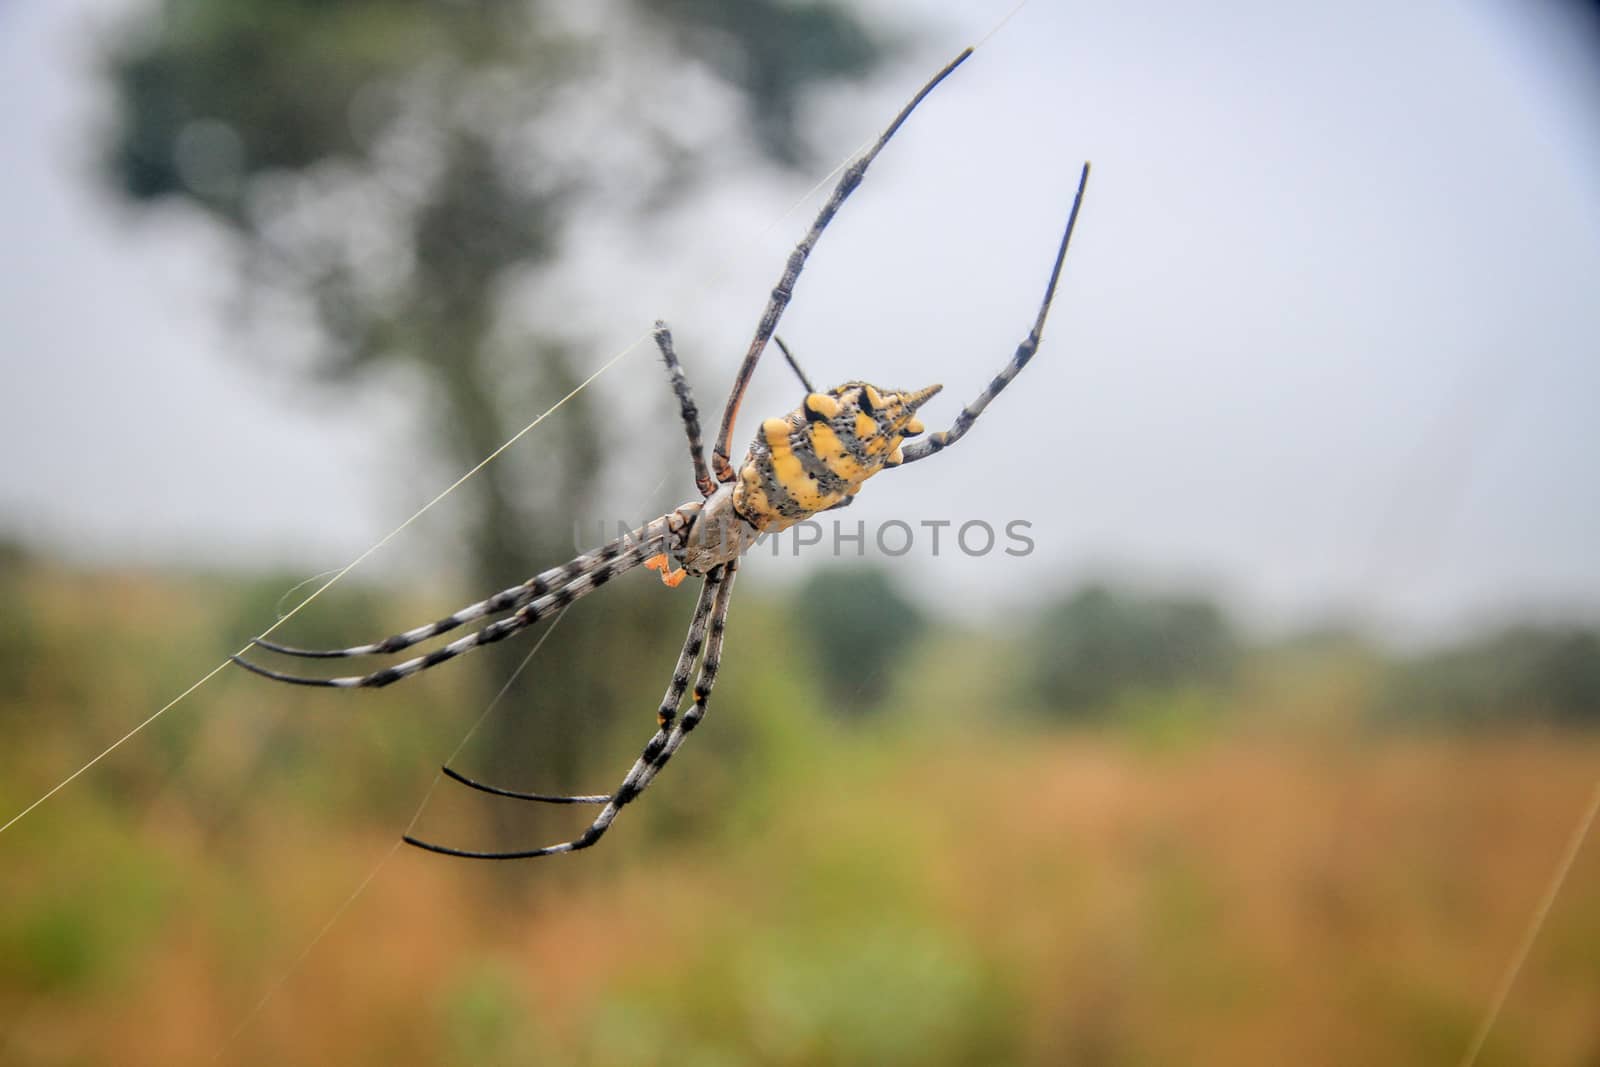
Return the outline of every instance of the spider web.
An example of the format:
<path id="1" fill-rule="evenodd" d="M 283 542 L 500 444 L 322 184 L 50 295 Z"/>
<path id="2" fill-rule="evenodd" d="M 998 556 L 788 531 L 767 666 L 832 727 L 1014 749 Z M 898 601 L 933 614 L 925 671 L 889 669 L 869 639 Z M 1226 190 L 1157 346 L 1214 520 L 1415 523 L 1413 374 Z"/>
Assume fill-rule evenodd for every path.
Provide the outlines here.
<path id="1" fill-rule="evenodd" d="M 394 540 L 426 514 L 544 422 L 652 336 L 652 330 L 647 328 L 566 394 L 416 510 L 413 514 L 321 583 L 315 589 L 238 650 L 235 655 L 248 653 L 256 640 L 267 637 Z M 169 701 L 0 825 L 1 835 L 201 688 L 229 666 L 231 659 L 224 659 Z M 851 162 L 863 154 L 876 140 L 876 132 L 851 151 L 755 236 L 756 241 L 762 240 L 836 179 Z M 975 51 L 997 34 L 1026 6 L 1028 0 L 1020 0 L 970 47 Z"/>
<path id="2" fill-rule="evenodd" d="M 397 837 L 350 894 L 334 910 L 305 946 L 269 986 L 232 1031 L 216 1052 L 213 1062 L 219 1061 L 306 961 L 334 926 L 365 892 L 400 849 L 404 838 Z M 570 605 L 556 614 L 529 650 L 443 762 L 447 767 L 459 755 L 510 691 L 517 680 L 534 659 L 570 609 Z M 444 776 L 442 771 L 437 771 L 420 799 L 403 832 L 408 835 L 415 827 Z"/>
<path id="3" fill-rule="evenodd" d="M 1474 1067 L 1543 928 L 1600 811 L 1600 784 L 1598 780 L 1530 917 L 1528 923 L 1492 991 L 1481 1020 L 1459 1062 L 1460 1067 Z M 600 378 L 652 336 L 647 328 L 568 392 L 369 547 L 330 576 L 255 637 L 267 637 L 323 595 Z M 271 983 L 218 1049 L 214 1059 L 219 1061 L 308 960 L 328 934 L 374 882 L 403 843 L 398 838 L 336 908 L 284 971 Z M 194 682 L 0 825 L 2 835 L 212 680 L 231 664 L 226 657 Z M 556 615 L 451 752 L 451 760 L 470 742 L 566 615 L 566 609 Z M 757 240 L 765 238 L 836 178 L 838 174 L 874 142 L 869 136 L 758 234 Z M 1028 0 L 1020 0 L 972 45 L 974 52 L 996 35 L 1027 5 Z M 415 826 L 443 777 L 436 772 L 406 826 L 407 832 Z M 237 651 L 240 655 L 250 651 L 254 638 Z M 319 575 L 300 584 L 297 589 L 323 578 Z"/>
<path id="4" fill-rule="evenodd" d="M 635 349 L 651 335 L 646 331 L 609 359 L 573 389 L 431 499 L 400 524 L 339 570 L 234 654 L 241 655 L 249 652 L 254 642 L 271 634 L 359 566 L 382 549 L 423 516 L 542 423 Z M 229 666 L 231 659 L 225 658 L 196 681 L 0 826 L 3 833 L 179 704 Z"/>
<path id="5" fill-rule="evenodd" d="M 306 580 L 286 594 L 286 599 L 300 588 L 316 582 L 316 587 L 237 651 L 237 655 L 248 653 L 255 641 L 272 634 L 421 519 L 426 514 L 487 467 L 653 336 L 647 328 L 567 393 L 418 508 L 411 515 L 339 569 Z M 369 888 L 397 852 L 401 842 L 398 838 L 330 915 L 295 958 L 268 987 L 216 1052 L 219 1061 L 309 958 L 332 929 Z M 0 835 L 10 829 L 179 705 L 231 665 L 227 657 L 0 825 Z M 839 174 L 876 142 L 876 132 L 852 150 L 755 236 L 754 241 L 765 240 L 775 229 L 837 179 Z M 456 746 L 452 758 L 466 746 L 540 650 L 565 613 L 565 609 L 542 634 Z M 1027 3 L 1021 0 L 990 28 L 972 49 L 992 39 Z M 443 775 L 437 771 L 407 825 L 408 832 L 421 816 Z"/>

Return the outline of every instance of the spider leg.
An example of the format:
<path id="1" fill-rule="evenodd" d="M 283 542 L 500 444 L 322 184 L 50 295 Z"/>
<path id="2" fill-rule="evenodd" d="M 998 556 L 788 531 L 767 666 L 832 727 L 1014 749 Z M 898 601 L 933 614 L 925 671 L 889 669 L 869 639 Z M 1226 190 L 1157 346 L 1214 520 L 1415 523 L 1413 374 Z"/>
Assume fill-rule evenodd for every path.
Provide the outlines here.
<path id="1" fill-rule="evenodd" d="M 904 446 L 901 466 L 937 453 L 961 439 L 988 405 L 1020 373 L 1037 351 L 1084 195 L 1091 168 L 1086 161 L 1082 169 L 1077 190 L 1043 298 L 1034 324 L 1028 335 L 1018 346 L 1012 358 L 975 400 L 965 406 L 949 430 L 934 433 L 923 439 Z"/>
<path id="2" fill-rule="evenodd" d="M 601 804 L 609 802 L 611 795 L 550 795 L 510 790 L 477 781 L 455 771 L 448 766 L 443 766 L 439 769 L 446 776 L 475 790 L 498 796 L 528 801 L 556 804 Z"/>
<path id="3" fill-rule="evenodd" d="M 686 637 L 672 676 L 658 711 L 658 734 L 650 743 L 656 747 L 664 743 L 689 683 L 690 672 L 703 647 L 705 634 L 716 593 L 721 581 L 720 575 L 714 580 L 709 576 L 702 584 Z M 558 797 L 513 791 L 477 782 L 465 777 L 447 766 L 440 769 L 450 778 L 481 791 L 506 797 L 551 803 L 606 803 L 613 798 L 609 795 L 586 797 Z"/>
<path id="4" fill-rule="evenodd" d="M 726 565 L 726 577 L 711 616 L 705 656 L 696 679 L 691 706 L 674 726 L 659 751 L 652 756 L 649 746 L 616 794 L 619 807 L 637 797 L 650 783 L 704 717 L 719 672 L 732 586 L 739 561 L 735 560 Z M 628 781 L 637 778 L 630 790 Z"/>
<path id="5" fill-rule="evenodd" d="M 572 840 L 535 849 L 503 852 L 488 852 L 456 849 L 429 843 L 406 835 L 403 840 L 416 847 L 454 857 L 501 860 L 532 858 L 580 850 L 592 846 L 602 837 L 622 808 L 641 793 L 703 717 L 719 667 L 727 613 L 737 560 L 708 573 L 680 662 L 680 668 L 670 685 L 659 715 L 659 728 L 606 806 L 584 832 Z M 694 703 L 679 722 L 675 722 L 677 705 L 687 684 L 686 664 L 692 661 L 703 638 L 706 652 L 694 689 Z M 711 606 L 709 614 L 709 638 L 705 638 L 708 595 Z"/>
<path id="6" fill-rule="evenodd" d="M 715 492 L 716 484 L 711 477 L 705 461 L 702 433 L 697 410 L 687 378 L 675 353 L 669 328 L 663 320 L 657 320 L 653 335 L 669 373 L 673 390 L 680 404 L 681 415 L 686 431 L 696 484 L 703 497 L 709 497 Z"/>
<path id="7" fill-rule="evenodd" d="M 775 334 L 773 338 L 791 368 L 799 379 L 808 394 L 816 393 L 817 391 L 782 338 Z"/>
<path id="8" fill-rule="evenodd" d="M 883 148 L 927 95 L 973 53 L 969 47 L 934 76 L 901 111 L 868 151 L 845 170 L 828 201 L 822 207 L 808 232 L 790 255 L 783 273 L 773 291 L 739 371 L 725 408 L 712 456 L 713 472 L 719 482 L 730 482 L 735 478 L 730 458 L 730 443 L 738 410 L 766 343 L 771 338 L 786 307 L 792 297 L 793 289 L 809 255 L 823 231 L 848 197 L 861 182 L 865 172 Z"/>
<path id="9" fill-rule="evenodd" d="M 525 582 L 507 589 L 434 622 L 389 637 L 379 642 L 339 649 L 303 649 L 255 637 L 251 643 L 273 652 L 304 658 L 344 658 L 397 652 L 450 631 L 479 618 L 522 607 L 533 600 L 565 587 L 582 576 L 623 556 L 630 547 L 645 542 L 656 543 L 673 538 L 677 534 L 670 514 L 658 519 L 565 564 L 542 572 Z"/>
<path id="10" fill-rule="evenodd" d="M 482 646 L 502 640 L 533 625 L 598 588 L 614 577 L 636 567 L 671 544 L 673 535 L 667 534 L 635 542 L 631 535 L 616 540 L 603 548 L 578 559 L 589 562 L 565 585 L 523 603 L 513 614 L 486 624 L 476 631 L 422 655 L 365 675 L 325 678 L 291 675 L 266 668 L 235 655 L 230 658 L 239 666 L 273 680 L 300 685 L 342 688 L 383 687 Z"/>

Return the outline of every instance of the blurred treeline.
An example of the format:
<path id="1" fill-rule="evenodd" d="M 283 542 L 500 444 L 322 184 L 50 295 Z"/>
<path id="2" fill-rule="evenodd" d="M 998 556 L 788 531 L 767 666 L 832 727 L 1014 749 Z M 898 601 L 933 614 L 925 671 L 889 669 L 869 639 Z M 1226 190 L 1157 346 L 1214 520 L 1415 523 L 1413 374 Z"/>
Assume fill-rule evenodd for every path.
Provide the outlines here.
<path id="1" fill-rule="evenodd" d="M 751 582 L 735 605 L 725 669 L 707 724 L 597 850 L 536 864 L 475 864 L 400 850 L 301 964 L 295 959 L 406 828 L 431 779 L 535 640 L 532 634 L 380 692 L 304 691 L 227 670 L 0 838 L 0 1059 L 8 1063 L 207 1062 L 248 1017 L 223 1062 L 956 1064 L 1002 1062 L 1432 1062 L 1462 1049 L 1594 777 L 1595 634 L 1520 626 L 1428 653 L 1394 653 L 1347 630 L 1250 640 L 1214 601 L 1100 586 L 1070 590 L 1001 624 L 966 630 L 918 607 L 885 571 L 824 568 L 802 588 L 773 595 Z M 0 571 L 0 808 L 8 817 L 187 686 L 272 616 L 293 578 L 74 570 L 12 548 Z M 603 620 L 604 674 L 575 688 L 547 648 L 529 664 L 527 694 L 501 703 L 450 763 L 509 788 L 606 790 L 649 734 L 690 600 L 638 575 L 578 606 Z M 1590 1008 L 1600 994 L 1600 864 L 1590 852 L 1577 868 L 1484 1063 L 1586 1063 L 1600 1048 Z M 445 783 L 431 794 L 416 831 L 433 839 L 488 848 L 560 840 L 588 817 L 473 794 Z M 292 621 L 287 638 L 321 644 L 358 639 L 438 614 L 441 604 L 352 581 Z M 513 719 L 535 747 L 558 729 L 579 756 L 569 776 L 554 775 L 487 727 Z M 560 712 L 598 688 L 608 702 L 575 728 Z M 257 1017 L 251 1006 L 286 973 L 284 988 Z"/>
<path id="2" fill-rule="evenodd" d="M 1219 600 L 1204 595 L 1155 593 L 1132 586 L 1097 582 L 1070 589 L 978 630 L 962 629 L 921 610 L 885 571 L 875 568 L 824 568 L 797 591 L 792 617 L 815 676 L 834 698 L 829 711 L 844 716 L 915 713 L 885 704 L 887 694 L 903 693 L 927 672 L 939 673 L 943 702 L 954 702 L 946 677 L 955 663 L 969 676 L 961 697 L 987 695 L 996 710 L 1026 715 L 1034 725 L 1114 725 L 1149 708 L 1184 709 L 1196 726 L 1241 714 L 1242 709 L 1272 704 L 1270 715 L 1297 714 L 1294 693 L 1320 691 L 1331 676 L 1342 684 L 1337 718 L 1359 728 L 1600 727 L 1600 630 L 1577 623 L 1511 622 L 1418 650 L 1390 649 L 1355 625 L 1327 624 L 1292 633 L 1249 637 Z"/>

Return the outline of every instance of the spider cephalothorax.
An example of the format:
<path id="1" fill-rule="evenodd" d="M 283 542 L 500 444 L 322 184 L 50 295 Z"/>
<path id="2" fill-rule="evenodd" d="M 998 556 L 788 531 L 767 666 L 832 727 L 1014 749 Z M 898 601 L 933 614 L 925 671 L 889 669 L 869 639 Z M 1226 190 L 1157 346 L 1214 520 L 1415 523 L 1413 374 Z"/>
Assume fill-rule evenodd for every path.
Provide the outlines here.
<path id="1" fill-rule="evenodd" d="M 903 463 L 902 440 L 925 432 L 915 411 L 943 388 L 939 384 L 913 392 L 884 390 L 864 382 L 849 382 L 827 393 L 811 392 L 797 409 L 785 416 L 765 419 L 738 473 L 732 504 L 737 513 L 760 532 L 778 532 L 821 511 L 843 505 L 876 472 Z"/>
<path id="2" fill-rule="evenodd" d="M 326 650 L 297 649 L 258 639 L 255 644 L 281 654 L 324 659 L 393 654 L 481 619 L 478 629 L 425 653 L 365 674 L 331 678 L 290 675 L 234 657 L 241 666 L 274 679 L 304 685 L 362 689 L 386 686 L 472 650 L 523 631 L 633 568 L 648 565 L 674 586 L 691 576 L 704 578 L 683 646 L 657 713 L 658 728 L 614 793 L 560 796 L 515 791 L 478 783 L 445 767 L 444 774 L 471 787 L 505 797 L 548 803 L 599 805 L 600 812 L 580 837 L 539 848 L 499 852 L 460 850 L 404 837 L 412 845 L 450 855 L 492 859 L 513 859 L 572 852 L 596 843 L 623 808 L 646 788 L 704 716 L 720 665 L 731 590 L 744 551 L 764 532 L 782 530 L 818 512 L 848 505 L 864 482 L 879 471 L 924 459 L 961 440 L 990 402 L 1016 377 L 1036 352 L 1089 176 L 1086 163 L 1034 324 L 1009 361 L 978 396 L 963 408 L 950 428 L 901 446 L 925 430 L 915 413 L 941 386 L 901 393 L 854 380 L 827 392 L 816 391 L 774 331 L 813 246 L 877 155 L 923 98 L 972 53 L 969 48 L 924 86 L 873 146 L 845 171 L 833 193 L 786 264 L 737 375 L 707 464 L 697 409 L 665 323 L 658 323 L 654 335 L 679 402 L 699 497 L 620 538 L 438 620 L 369 644 Z M 785 416 L 765 420 L 743 462 L 736 469 L 731 462 L 731 437 L 741 401 L 768 341 L 776 341 L 808 392 L 801 406 Z M 693 676 L 692 701 L 683 707 Z"/>

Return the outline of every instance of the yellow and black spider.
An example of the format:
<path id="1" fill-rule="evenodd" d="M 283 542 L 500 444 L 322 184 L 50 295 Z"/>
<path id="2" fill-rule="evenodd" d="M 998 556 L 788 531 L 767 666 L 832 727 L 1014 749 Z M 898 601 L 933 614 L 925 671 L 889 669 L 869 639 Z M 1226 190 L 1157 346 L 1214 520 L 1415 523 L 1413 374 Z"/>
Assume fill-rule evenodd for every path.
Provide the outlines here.
<path id="1" fill-rule="evenodd" d="M 470 634 L 420 656 L 359 676 L 320 678 L 289 675 L 234 657 L 239 666 L 281 682 L 344 688 L 382 687 L 479 647 L 519 633 L 623 573 L 644 563 L 674 587 L 688 575 L 704 578 L 688 632 L 658 712 L 658 729 L 613 794 L 557 796 L 512 791 L 481 783 L 444 768 L 452 779 L 494 795 L 547 803 L 604 805 L 590 827 L 574 840 L 529 850 L 486 852 L 455 849 L 405 837 L 408 844 L 447 855 L 486 859 L 519 859 L 576 851 L 598 842 L 622 808 L 645 789 L 704 716 L 719 668 L 732 587 L 743 552 L 763 533 L 780 531 L 821 511 L 847 506 L 865 481 L 878 472 L 932 455 L 960 440 L 991 401 L 1014 379 L 1036 352 L 1088 180 L 1089 166 L 1085 163 L 1035 323 L 1011 359 L 976 399 L 964 407 L 949 430 L 926 435 L 917 412 L 942 386 L 900 392 L 854 380 L 824 393 L 814 390 L 781 340 L 777 341 L 809 393 L 799 407 L 785 416 L 765 420 L 739 468 L 731 465 L 729 447 L 740 402 L 814 244 L 880 152 L 922 100 L 973 52 L 969 48 L 934 76 L 901 111 L 872 147 L 848 168 L 789 259 L 764 312 L 729 396 L 708 468 L 703 450 L 697 409 L 665 324 L 657 322 L 654 335 L 680 405 L 700 500 L 692 501 L 601 547 L 441 619 L 375 643 L 334 650 L 305 650 L 258 639 L 256 644 L 277 653 L 314 659 L 393 654 L 478 619 L 501 615 Z M 678 717 L 697 660 L 692 706 Z"/>

